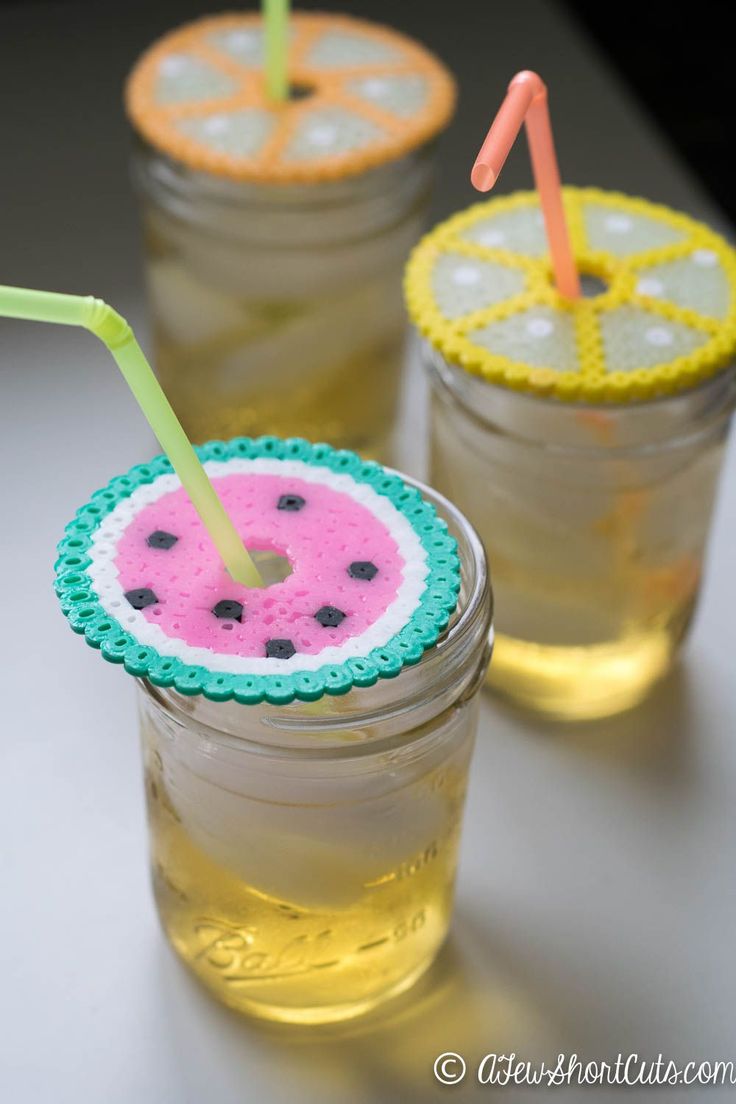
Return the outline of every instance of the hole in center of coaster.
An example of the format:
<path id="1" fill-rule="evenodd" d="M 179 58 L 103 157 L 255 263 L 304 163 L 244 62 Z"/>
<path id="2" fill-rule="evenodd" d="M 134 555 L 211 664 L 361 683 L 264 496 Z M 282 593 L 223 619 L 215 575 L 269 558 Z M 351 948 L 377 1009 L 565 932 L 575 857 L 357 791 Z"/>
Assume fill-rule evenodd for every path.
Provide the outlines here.
<path id="1" fill-rule="evenodd" d="M 609 284 L 603 279 L 597 276 L 583 273 L 580 278 L 582 296 L 586 298 L 593 298 L 606 293 L 609 289 Z"/>
<path id="2" fill-rule="evenodd" d="M 292 565 L 288 558 L 273 550 L 248 550 L 263 581 L 266 588 L 284 581 L 293 571 Z"/>
<path id="3" fill-rule="evenodd" d="M 294 82 L 289 85 L 288 92 L 288 99 L 292 101 L 299 101 L 307 98 L 314 94 L 315 90 L 314 86 L 304 82 Z"/>

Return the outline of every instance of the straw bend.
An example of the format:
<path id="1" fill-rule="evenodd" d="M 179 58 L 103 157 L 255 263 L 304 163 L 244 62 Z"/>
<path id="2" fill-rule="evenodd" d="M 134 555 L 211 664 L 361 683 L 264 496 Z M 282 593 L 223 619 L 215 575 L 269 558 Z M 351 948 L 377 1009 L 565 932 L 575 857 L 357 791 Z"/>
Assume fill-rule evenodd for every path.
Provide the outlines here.
<path id="1" fill-rule="evenodd" d="M 116 311 L 101 299 L 90 296 L 83 300 L 84 305 L 82 325 L 100 339 L 111 350 L 119 347 L 134 339 L 134 334 L 128 322 Z"/>
<path id="2" fill-rule="evenodd" d="M 541 105 L 546 102 L 547 94 L 546 86 L 539 76 L 531 71 L 522 71 L 513 78 L 508 87 L 506 96 L 485 139 L 471 171 L 471 182 L 476 189 L 483 192 L 489 191 L 496 182 L 520 129 L 529 118 L 529 113 L 536 100 Z"/>
<path id="3" fill-rule="evenodd" d="M 241 584 L 252 587 L 263 587 L 263 581 L 152 370 L 127 321 L 110 306 L 98 298 L 4 286 L 0 286 L 0 316 L 33 321 L 80 326 L 93 333 L 106 345 L 179 477 L 231 576 Z"/>
<path id="4" fill-rule="evenodd" d="M 478 191 L 486 192 L 494 186 L 514 142 L 522 126 L 526 126 L 533 172 L 542 210 L 557 287 L 562 295 L 568 298 L 580 298 L 581 291 L 568 233 L 562 199 L 559 172 L 548 108 L 547 87 L 537 73 L 526 70 L 517 74 L 509 84 L 506 96 L 488 132 L 471 171 L 471 182 Z"/>
<path id="5" fill-rule="evenodd" d="M 0 285 L 0 315 L 26 320 L 79 326 L 87 329 L 100 339 L 111 350 L 135 339 L 131 328 L 127 321 L 103 300 L 92 296 L 79 296 L 62 293 L 50 292 Z"/>

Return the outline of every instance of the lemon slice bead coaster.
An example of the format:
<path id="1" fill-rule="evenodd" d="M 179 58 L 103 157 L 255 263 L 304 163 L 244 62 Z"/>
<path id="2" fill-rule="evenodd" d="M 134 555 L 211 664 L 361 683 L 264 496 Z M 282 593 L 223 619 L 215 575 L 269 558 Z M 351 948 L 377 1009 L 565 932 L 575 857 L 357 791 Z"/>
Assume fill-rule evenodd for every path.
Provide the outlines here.
<path id="1" fill-rule="evenodd" d="M 414 251 L 405 277 L 408 311 L 419 330 L 446 360 L 493 384 L 561 401 L 599 404 L 635 403 L 693 388 L 729 364 L 736 347 L 736 258 L 729 244 L 705 225 L 660 205 L 614 193 L 568 187 L 562 190 L 577 268 L 593 294 L 576 300 L 563 299 L 553 287 L 542 218 L 535 193 L 521 193 L 476 205 L 438 226 Z"/>

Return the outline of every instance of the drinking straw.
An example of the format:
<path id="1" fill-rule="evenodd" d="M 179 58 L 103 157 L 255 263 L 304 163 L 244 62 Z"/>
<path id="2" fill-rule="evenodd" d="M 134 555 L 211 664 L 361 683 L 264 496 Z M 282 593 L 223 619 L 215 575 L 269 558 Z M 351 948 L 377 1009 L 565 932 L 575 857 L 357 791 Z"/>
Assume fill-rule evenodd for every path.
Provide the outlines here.
<path id="1" fill-rule="evenodd" d="M 539 76 L 531 71 L 522 71 L 515 76 L 509 84 L 506 96 L 485 139 L 471 172 L 471 182 L 478 191 L 487 192 L 493 187 L 522 125 L 525 123 L 536 187 L 539 195 L 556 283 L 560 293 L 567 298 L 580 298 L 581 291 L 568 234 L 562 199 L 559 173 L 548 107 L 547 88 Z"/>
<path id="2" fill-rule="evenodd" d="M 273 100 L 286 100 L 288 93 L 287 60 L 288 44 L 288 22 L 289 0 L 263 0 L 262 8 L 265 32 L 265 66 L 266 88 L 269 98 Z"/>
<path id="3" fill-rule="evenodd" d="M 77 325 L 90 330 L 107 346 L 196 509 L 229 573 L 237 582 L 250 587 L 261 587 L 263 582 L 255 566 L 154 374 L 127 321 L 101 299 L 4 286 L 0 286 L 0 316 L 43 322 Z"/>

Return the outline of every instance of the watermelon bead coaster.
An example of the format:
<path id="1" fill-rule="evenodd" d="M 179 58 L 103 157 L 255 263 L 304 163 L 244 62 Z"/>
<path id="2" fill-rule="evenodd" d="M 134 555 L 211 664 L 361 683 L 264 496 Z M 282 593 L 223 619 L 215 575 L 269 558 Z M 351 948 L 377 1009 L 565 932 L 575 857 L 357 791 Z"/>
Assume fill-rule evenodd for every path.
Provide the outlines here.
<path id="1" fill-rule="evenodd" d="M 455 541 L 431 504 L 395 473 L 350 452 L 300 440 L 268 437 L 207 443 L 196 450 L 233 523 L 251 552 L 271 553 L 288 560 L 291 574 L 270 586 L 250 589 L 230 578 L 177 476 L 164 455 L 113 479 L 78 510 L 58 547 L 56 589 L 70 626 L 109 661 L 122 664 L 131 675 L 188 695 L 200 694 L 211 700 L 281 704 L 341 694 L 400 674 L 404 667 L 417 663 L 448 626 L 460 589 L 460 564 Z"/>

